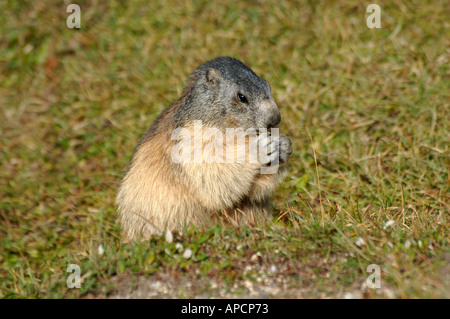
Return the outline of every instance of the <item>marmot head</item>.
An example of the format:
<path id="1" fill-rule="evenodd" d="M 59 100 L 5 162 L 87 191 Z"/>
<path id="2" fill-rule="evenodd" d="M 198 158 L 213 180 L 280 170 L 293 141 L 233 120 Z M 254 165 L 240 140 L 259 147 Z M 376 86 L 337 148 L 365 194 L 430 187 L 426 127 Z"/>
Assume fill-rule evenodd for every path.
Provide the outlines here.
<path id="1" fill-rule="evenodd" d="M 176 118 L 184 123 L 177 123 L 183 126 L 187 121 L 200 120 L 205 124 L 220 128 L 241 128 L 245 130 L 249 128 L 271 128 L 280 124 L 281 116 L 277 106 L 272 97 L 269 83 L 259 77 L 248 67 L 239 60 L 229 57 L 218 57 L 199 66 L 191 75 L 184 96 L 184 103 L 179 109 Z"/>

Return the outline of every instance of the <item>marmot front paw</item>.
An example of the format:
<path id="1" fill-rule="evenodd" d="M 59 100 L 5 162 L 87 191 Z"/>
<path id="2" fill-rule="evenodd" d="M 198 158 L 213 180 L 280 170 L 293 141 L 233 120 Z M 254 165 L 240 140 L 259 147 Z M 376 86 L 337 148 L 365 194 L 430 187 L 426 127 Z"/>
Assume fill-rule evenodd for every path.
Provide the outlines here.
<path id="1" fill-rule="evenodd" d="M 271 136 L 270 133 L 265 133 L 260 135 L 257 139 L 259 147 L 259 158 L 262 165 L 268 165 L 274 162 L 278 159 L 280 164 L 286 163 L 288 161 L 293 150 L 291 140 L 285 136 L 281 136 L 277 137 Z"/>
<path id="2" fill-rule="evenodd" d="M 284 136 L 280 136 L 279 139 L 279 155 L 280 163 L 287 163 L 293 150 L 291 141 L 288 137 Z"/>

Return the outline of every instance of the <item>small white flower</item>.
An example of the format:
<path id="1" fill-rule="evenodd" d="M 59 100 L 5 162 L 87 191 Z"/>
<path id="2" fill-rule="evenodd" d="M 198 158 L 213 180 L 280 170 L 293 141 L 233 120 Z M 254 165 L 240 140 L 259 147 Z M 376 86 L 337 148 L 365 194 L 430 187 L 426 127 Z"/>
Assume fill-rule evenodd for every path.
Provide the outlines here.
<path id="1" fill-rule="evenodd" d="M 165 234 L 165 239 L 167 243 L 172 243 L 173 241 L 173 236 L 172 232 L 168 229 Z"/>
<path id="2" fill-rule="evenodd" d="M 98 247 L 98 253 L 101 257 L 104 253 L 104 249 L 101 243 Z"/>
<path id="3" fill-rule="evenodd" d="M 392 224 L 393 226 L 395 222 L 393 220 L 389 220 L 384 224 L 383 229 L 387 229 L 387 228 L 392 226 Z"/>
<path id="4" fill-rule="evenodd" d="M 362 237 L 358 237 L 355 243 L 358 247 L 362 247 L 362 246 L 366 245 L 366 243 Z"/>
<path id="5" fill-rule="evenodd" d="M 250 259 L 253 262 L 262 261 L 262 254 L 260 252 L 256 252 L 258 253 L 253 254 Z"/>
<path id="6" fill-rule="evenodd" d="M 244 270 L 244 274 L 245 274 L 252 270 L 252 267 L 250 265 L 246 265 L 248 266 L 245 266 Z"/>
<path id="7" fill-rule="evenodd" d="M 404 244 L 405 248 L 408 249 L 411 247 L 411 241 L 410 240 L 406 240 Z"/>
<path id="8" fill-rule="evenodd" d="M 30 53 L 33 49 L 34 48 L 32 44 L 30 43 L 29 43 L 23 48 L 23 52 L 26 54 Z"/>
<path id="9" fill-rule="evenodd" d="M 192 250 L 188 248 L 184 251 L 183 256 L 185 259 L 190 259 L 192 255 Z"/>
<path id="10" fill-rule="evenodd" d="M 177 250 L 177 251 L 182 252 L 183 250 L 183 245 L 181 243 L 177 243 L 175 246 Z"/>
<path id="11" fill-rule="evenodd" d="M 269 273 L 273 274 L 277 272 L 277 267 L 273 264 L 270 266 Z"/>
<path id="12" fill-rule="evenodd" d="M 214 280 L 210 280 L 210 286 L 213 290 L 214 289 L 218 287 L 218 285 Z"/>

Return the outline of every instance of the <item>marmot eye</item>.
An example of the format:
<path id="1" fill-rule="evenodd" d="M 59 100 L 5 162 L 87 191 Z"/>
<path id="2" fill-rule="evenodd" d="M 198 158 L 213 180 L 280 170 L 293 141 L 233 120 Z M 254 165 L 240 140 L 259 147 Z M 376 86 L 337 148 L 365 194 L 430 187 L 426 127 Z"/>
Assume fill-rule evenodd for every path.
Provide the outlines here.
<path id="1" fill-rule="evenodd" d="M 239 101 L 243 103 L 248 103 L 248 100 L 247 99 L 243 94 L 239 93 L 237 95 Z"/>

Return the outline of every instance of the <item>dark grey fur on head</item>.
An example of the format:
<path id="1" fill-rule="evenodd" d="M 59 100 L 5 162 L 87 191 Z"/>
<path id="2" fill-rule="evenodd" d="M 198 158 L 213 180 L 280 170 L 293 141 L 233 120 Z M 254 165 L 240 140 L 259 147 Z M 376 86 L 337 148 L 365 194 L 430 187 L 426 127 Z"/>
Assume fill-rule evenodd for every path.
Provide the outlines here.
<path id="1" fill-rule="evenodd" d="M 238 83 L 244 86 L 249 85 L 254 89 L 258 91 L 262 94 L 270 95 L 270 87 L 268 83 L 264 80 L 258 76 L 246 65 L 242 62 L 237 59 L 230 57 L 219 57 L 209 61 L 198 67 L 197 71 L 201 71 L 210 69 L 214 69 L 219 71 L 221 76 L 225 79 L 234 82 Z"/>
<path id="2" fill-rule="evenodd" d="M 259 77 L 247 66 L 237 59 L 229 57 L 218 57 L 199 66 L 190 76 L 189 83 L 183 98 L 183 103 L 174 115 L 177 126 L 184 126 L 195 120 L 202 120 L 203 124 L 225 129 L 228 123 L 229 127 L 251 128 L 265 128 L 278 125 L 280 118 L 280 114 L 271 94 L 270 86 L 268 82 Z M 237 96 L 245 96 L 244 103 Z"/>

